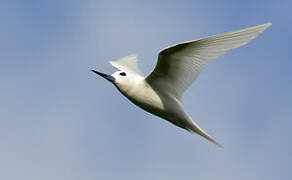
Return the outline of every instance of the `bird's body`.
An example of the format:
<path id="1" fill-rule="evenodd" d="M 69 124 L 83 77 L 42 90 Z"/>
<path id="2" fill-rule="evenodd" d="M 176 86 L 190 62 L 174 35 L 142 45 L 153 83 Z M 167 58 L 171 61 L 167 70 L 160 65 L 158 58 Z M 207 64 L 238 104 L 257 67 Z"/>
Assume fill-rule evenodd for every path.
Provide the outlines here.
<path id="1" fill-rule="evenodd" d="M 113 83 L 124 96 L 141 108 L 174 124 L 191 132 L 197 133 L 220 147 L 223 147 L 218 143 L 199 127 L 184 110 L 181 97 L 186 89 L 193 83 L 206 63 L 224 54 L 229 50 L 243 45 L 247 43 L 258 35 L 271 25 L 270 23 L 266 24 L 224 34 L 210 37 L 204 39 L 182 43 L 162 50 L 159 54 L 157 64 L 152 73 L 145 77 L 138 67 L 136 55 L 130 55 L 117 60 L 110 62 L 114 67 L 120 70 L 111 75 L 108 75 L 92 70 L 96 73 L 102 76 Z"/>
<path id="2" fill-rule="evenodd" d="M 147 81 L 144 77 L 135 75 L 128 74 L 127 76 L 133 77 L 130 82 L 123 86 L 124 85 L 115 84 L 119 91 L 125 96 L 132 102 L 138 106 L 146 111 L 151 113 L 174 124 L 175 125 L 185 129 L 191 132 L 195 132 L 202 136 L 221 147 L 223 147 L 214 140 L 195 123 L 188 114 L 184 111 L 182 101 L 175 96 L 167 91 L 164 90 L 165 84 L 160 84 L 160 86 L 153 88 Z"/>

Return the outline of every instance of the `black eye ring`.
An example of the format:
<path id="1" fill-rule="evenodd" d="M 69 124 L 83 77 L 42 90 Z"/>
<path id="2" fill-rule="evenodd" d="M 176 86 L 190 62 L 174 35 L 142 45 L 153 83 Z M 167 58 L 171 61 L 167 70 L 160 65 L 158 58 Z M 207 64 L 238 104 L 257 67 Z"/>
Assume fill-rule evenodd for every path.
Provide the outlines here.
<path id="1" fill-rule="evenodd" d="M 126 76 L 126 73 L 125 72 L 121 72 L 120 75 L 122 76 Z"/>

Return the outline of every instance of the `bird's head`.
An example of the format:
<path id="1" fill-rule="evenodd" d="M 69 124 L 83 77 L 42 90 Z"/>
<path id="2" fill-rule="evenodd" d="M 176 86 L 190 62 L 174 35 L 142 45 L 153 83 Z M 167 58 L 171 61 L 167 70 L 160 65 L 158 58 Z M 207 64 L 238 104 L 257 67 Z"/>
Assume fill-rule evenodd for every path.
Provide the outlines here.
<path id="1" fill-rule="evenodd" d="M 122 71 L 117 71 L 114 73 L 110 75 L 106 74 L 93 70 L 91 70 L 95 73 L 99 75 L 112 83 L 119 89 L 123 92 L 125 92 L 132 88 L 134 84 L 138 81 L 137 77 L 133 74 L 128 72 Z"/>

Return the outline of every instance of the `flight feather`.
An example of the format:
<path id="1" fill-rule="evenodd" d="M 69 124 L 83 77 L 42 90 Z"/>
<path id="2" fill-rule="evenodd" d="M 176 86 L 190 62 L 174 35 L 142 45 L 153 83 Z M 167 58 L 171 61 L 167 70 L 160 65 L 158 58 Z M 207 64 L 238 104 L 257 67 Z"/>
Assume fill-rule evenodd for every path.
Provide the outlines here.
<path id="1" fill-rule="evenodd" d="M 240 30 L 218 35 L 213 36 L 198 40 L 185 42 L 169 47 L 160 51 L 157 64 L 153 72 L 145 79 L 149 84 L 155 87 L 159 86 L 161 82 L 168 83 L 169 90 L 171 90 L 173 94 L 180 98 L 185 90 L 194 82 L 205 65 L 212 60 L 224 54 L 231 49 L 239 47 L 246 44 L 256 37 L 272 24 L 268 23 L 266 24 L 260 25 Z"/>

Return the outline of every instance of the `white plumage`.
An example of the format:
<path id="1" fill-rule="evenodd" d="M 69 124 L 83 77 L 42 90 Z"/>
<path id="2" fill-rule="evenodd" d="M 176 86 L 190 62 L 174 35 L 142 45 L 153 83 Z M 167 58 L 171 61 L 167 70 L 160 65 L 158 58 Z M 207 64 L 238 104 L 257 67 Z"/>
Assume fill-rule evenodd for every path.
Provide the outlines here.
<path id="1" fill-rule="evenodd" d="M 125 72 L 130 72 L 134 74 L 135 72 L 138 75 L 144 76 L 144 75 L 141 71 L 138 65 L 138 59 L 137 55 L 133 54 L 132 54 L 114 61 L 110 61 L 110 64 L 114 67 L 120 70 L 127 71 Z"/>
<path id="2" fill-rule="evenodd" d="M 256 37 L 272 24 L 270 23 L 265 24 L 227 33 L 193 41 L 185 42 L 166 48 L 160 51 L 158 57 L 158 61 L 156 66 L 152 73 L 145 77 L 138 67 L 138 59 L 136 55 L 130 55 L 110 62 L 114 67 L 120 70 L 111 75 L 108 75 L 92 70 L 96 73 L 111 81 L 119 90 L 123 94 L 130 100 L 141 108 L 166 120 L 174 124 L 191 132 L 194 132 L 204 137 L 220 147 L 223 147 L 212 138 L 198 126 L 184 110 L 182 105 L 181 98 L 186 89 L 194 82 L 205 65 L 212 60 L 224 54 L 230 49 L 239 47 L 246 44 Z"/>
<path id="3" fill-rule="evenodd" d="M 272 24 L 270 23 L 252 27 L 245 29 L 219 35 L 213 36 L 206 38 L 198 40 L 181 43 L 167 48 L 160 51 L 158 58 L 158 62 L 153 72 L 147 77 L 147 81 L 153 84 L 159 84 L 159 79 L 163 78 L 163 81 L 167 81 L 171 84 L 174 92 L 181 96 L 186 89 L 193 83 L 203 68 L 205 64 L 218 57 L 224 54 L 229 50 L 246 44 L 262 32 Z"/>

